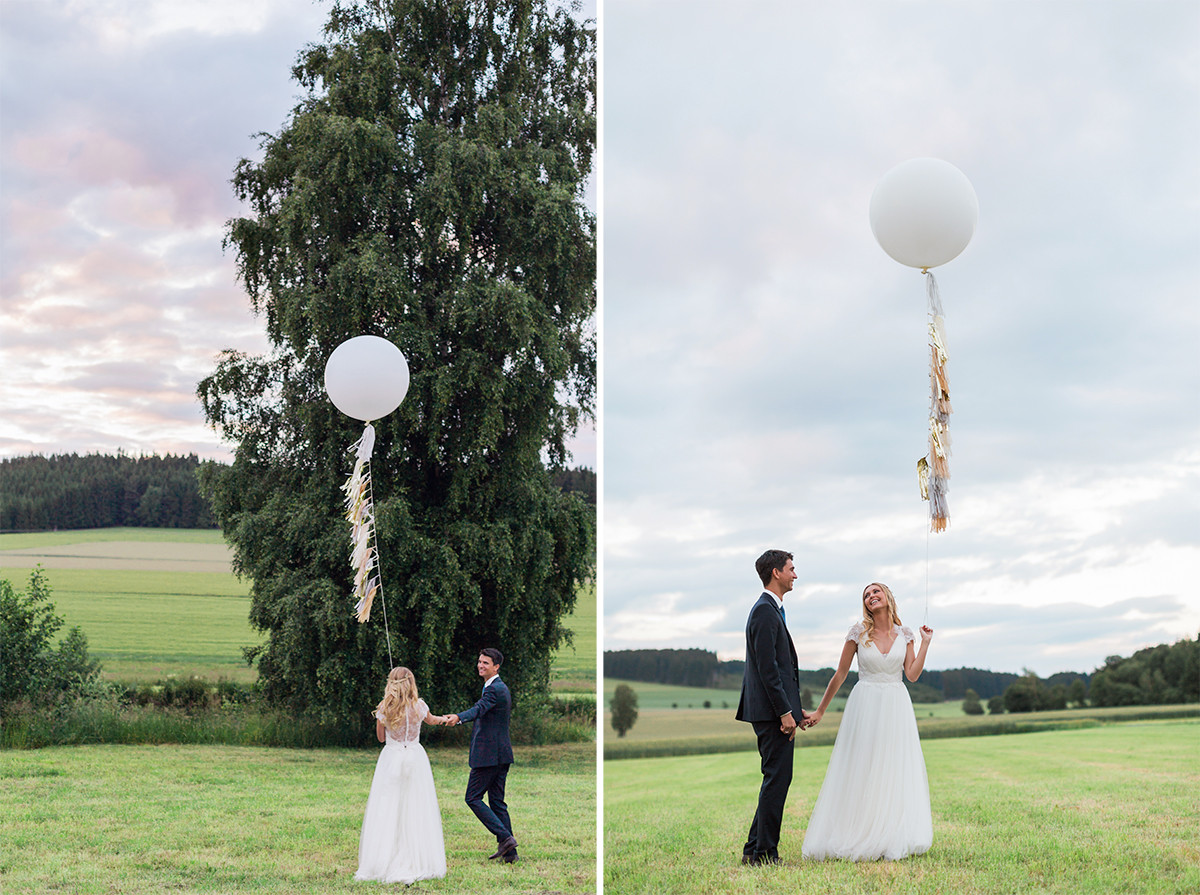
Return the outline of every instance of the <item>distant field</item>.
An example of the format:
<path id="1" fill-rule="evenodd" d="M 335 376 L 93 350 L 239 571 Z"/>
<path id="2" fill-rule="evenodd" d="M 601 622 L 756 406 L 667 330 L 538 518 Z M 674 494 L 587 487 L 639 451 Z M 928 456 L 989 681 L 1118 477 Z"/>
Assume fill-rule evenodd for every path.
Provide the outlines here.
<path id="1" fill-rule="evenodd" d="M 610 706 L 617 684 L 627 684 L 637 693 L 639 710 L 674 709 L 703 709 L 705 700 L 710 703 L 709 709 L 727 711 L 736 709 L 740 694 L 739 690 L 688 687 L 605 678 L 604 687 L 604 706 Z M 948 702 L 927 704 L 923 703 L 913 704 L 917 717 L 962 717 L 962 699 Z M 845 698 L 834 698 L 829 711 L 836 712 L 841 711 Z M 824 693 L 813 689 L 813 703 L 805 709 L 815 708 Z"/>
<path id="2" fill-rule="evenodd" d="M 597 596 L 594 582 L 590 582 L 580 590 L 573 612 L 564 619 L 564 624 L 574 632 L 574 643 L 560 648 L 553 657 L 552 688 L 556 693 L 596 693 L 597 644 Z"/>
<path id="3" fill-rule="evenodd" d="M 66 628 L 77 624 L 88 635 L 90 652 L 102 662 L 104 678 L 129 681 L 155 681 L 169 675 L 226 678 L 242 682 L 252 681 L 257 673 L 242 660 L 241 649 L 263 639 L 248 623 L 250 581 L 239 580 L 229 569 L 230 553 L 217 531 L 206 530 L 122 528 L 0 536 L 0 573 L 20 587 L 36 564 L 45 567 L 56 612 L 64 618 Z"/>
<path id="4" fill-rule="evenodd" d="M 603 722 L 604 754 L 606 759 L 659 755 L 751 750 L 756 746 L 751 726 L 734 718 L 740 691 L 682 687 L 606 678 L 604 682 Z M 1111 709 L 1074 708 L 1058 712 L 972 716 L 962 713 L 962 700 L 949 702 L 914 704 L 914 711 L 922 737 L 973 736 L 988 732 L 1009 732 L 1015 727 L 1025 730 L 1053 725 L 1062 726 L 1105 723 L 1133 716 L 1200 714 L 1200 706 L 1140 706 Z M 612 727 L 611 703 L 617 685 L 624 683 L 633 688 L 638 698 L 638 718 L 622 738 Z M 837 698 L 819 725 L 799 735 L 799 746 L 828 746 L 834 741 L 846 700 Z M 707 699 L 711 707 L 702 707 Z"/>
<path id="5" fill-rule="evenodd" d="M 736 710 L 741 691 L 734 689 L 721 689 L 690 687 L 605 678 L 604 689 L 605 706 L 610 705 L 617 685 L 625 684 L 633 688 L 638 698 L 639 709 L 702 709 L 706 700 L 710 703 L 709 709 L 726 710 Z M 839 711 L 846 700 L 835 697 L 830 710 Z M 823 694 L 814 692 L 813 705 L 805 708 L 814 708 Z M 942 705 L 959 705 L 957 703 Z"/>
<path id="6" fill-rule="evenodd" d="M 112 528 L 9 534 L 0 534 L 0 552 L 20 549 L 118 541 L 187 543 L 225 545 L 221 532 L 217 529 L 127 528 L 116 527 Z"/>
<path id="7" fill-rule="evenodd" d="M 170 675 L 253 681 L 258 673 L 243 661 L 241 648 L 261 642 L 263 637 L 248 624 L 250 581 L 238 579 L 230 570 L 231 553 L 218 530 L 116 528 L 74 531 L 0 535 L 0 574 L 20 589 L 37 563 L 45 567 L 57 613 L 65 619 L 66 626 L 79 625 L 88 636 L 90 652 L 103 663 L 103 676 L 113 680 L 153 682 Z M 553 686 L 560 693 L 595 693 L 596 672 L 596 597 L 594 585 L 581 591 L 574 613 L 563 621 L 575 632 L 575 644 L 562 647 L 555 656 Z"/>

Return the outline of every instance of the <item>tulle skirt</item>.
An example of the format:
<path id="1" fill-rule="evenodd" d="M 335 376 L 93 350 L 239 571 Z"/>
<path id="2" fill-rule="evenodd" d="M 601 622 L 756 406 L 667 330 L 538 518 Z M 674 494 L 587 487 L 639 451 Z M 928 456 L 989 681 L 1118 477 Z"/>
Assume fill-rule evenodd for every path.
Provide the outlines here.
<path id="1" fill-rule="evenodd" d="M 803 857 L 818 860 L 833 858 L 853 860 L 897 859 L 926 852 L 932 844 L 932 826 L 928 782 L 912 704 L 904 685 L 900 681 L 874 682 L 859 680 L 849 696 L 829 762 L 827 772 L 809 822 L 802 849 Z"/>
<path id="2" fill-rule="evenodd" d="M 355 879 L 406 883 L 447 875 L 442 826 L 430 763 L 423 747 L 417 742 L 405 744 L 390 742 L 383 747 L 377 763 L 366 807 L 360 840 L 359 863 Z"/>

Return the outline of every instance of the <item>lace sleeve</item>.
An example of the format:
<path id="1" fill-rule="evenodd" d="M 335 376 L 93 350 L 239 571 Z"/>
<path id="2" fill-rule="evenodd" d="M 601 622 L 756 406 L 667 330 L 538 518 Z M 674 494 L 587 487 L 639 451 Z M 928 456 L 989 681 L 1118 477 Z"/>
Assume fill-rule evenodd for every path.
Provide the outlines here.
<path id="1" fill-rule="evenodd" d="M 418 699 L 417 706 L 419 719 L 422 721 L 429 715 L 430 711 L 426 702 L 422 699 Z"/>
<path id="2" fill-rule="evenodd" d="M 845 638 L 846 642 L 850 642 L 859 643 L 865 631 L 865 624 L 861 621 L 854 624 L 849 630 Z"/>
<path id="3" fill-rule="evenodd" d="M 911 643 L 915 641 L 915 637 L 911 629 L 906 626 L 901 626 L 900 631 L 907 643 Z"/>

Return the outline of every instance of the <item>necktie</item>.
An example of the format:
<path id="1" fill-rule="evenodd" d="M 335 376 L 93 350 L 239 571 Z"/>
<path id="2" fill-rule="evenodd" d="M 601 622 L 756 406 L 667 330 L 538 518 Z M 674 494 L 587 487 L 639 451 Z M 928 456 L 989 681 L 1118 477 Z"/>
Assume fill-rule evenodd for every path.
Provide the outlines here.
<path id="1" fill-rule="evenodd" d="M 786 628 L 786 611 L 781 605 L 780 610 L 783 620 Z"/>

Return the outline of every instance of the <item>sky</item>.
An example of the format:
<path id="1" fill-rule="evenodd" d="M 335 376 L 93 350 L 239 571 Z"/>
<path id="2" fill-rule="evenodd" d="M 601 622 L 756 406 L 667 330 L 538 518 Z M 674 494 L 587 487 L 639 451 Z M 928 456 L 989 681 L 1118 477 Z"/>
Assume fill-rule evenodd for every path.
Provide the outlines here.
<path id="1" fill-rule="evenodd" d="M 602 9 L 602 590 L 604 648 L 697 647 L 742 659 L 746 613 L 761 591 L 753 560 L 768 547 L 792 551 L 800 578 L 784 602 L 802 668 L 834 666 L 866 583 L 890 585 L 905 624 L 935 629 L 926 667 L 1091 672 L 1106 658 L 1200 633 L 1200 4 L 1168 1 L 774 2 L 605 0 Z M 886 256 L 868 226 L 873 186 L 895 165 L 915 157 L 944 158 L 969 177 L 979 200 L 978 228 L 965 252 L 936 270 L 945 312 L 953 435 L 948 531 L 931 535 L 914 465 L 925 454 L 929 396 L 924 277 Z"/>
<path id="2" fill-rule="evenodd" d="M 231 447 L 206 425 L 194 391 L 224 348 L 260 354 L 268 349 L 264 321 L 255 317 L 236 277 L 234 254 L 221 249 L 227 221 L 244 213 L 229 182 L 239 159 L 260 157 L 258 133 L 278 133 L 302 93 L 290 70 L 303 46 L 319 40 L 331 3 L 299 0 L 0 0 L 0 370 L 0 457 L 77 452 L 182 453 L 231 460 Z M 571 442 L 574 464 L 596 468 L 595 427 L 589 426 Z"/>

